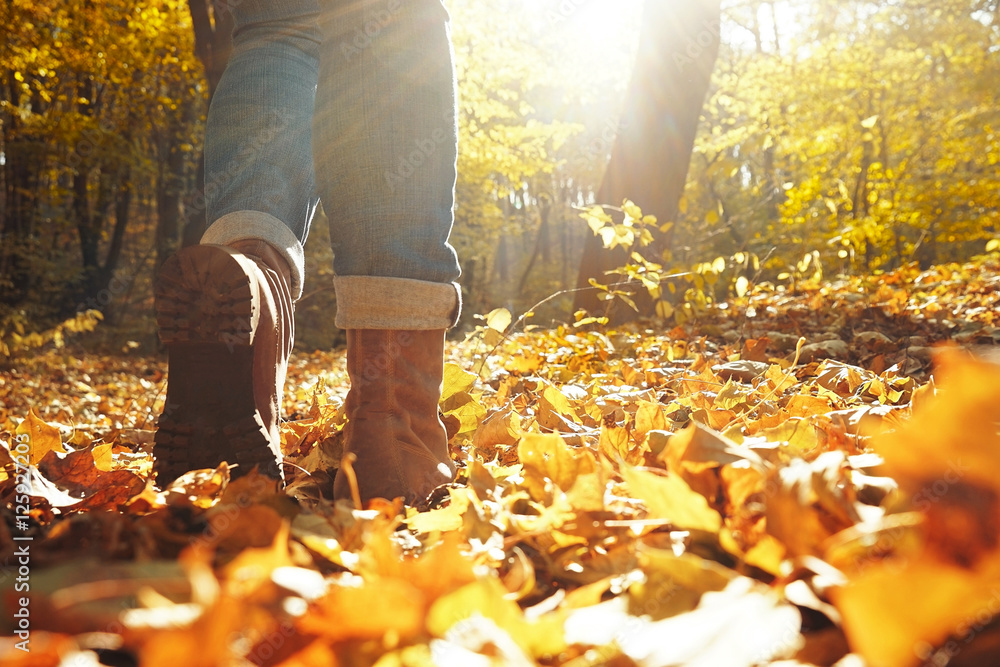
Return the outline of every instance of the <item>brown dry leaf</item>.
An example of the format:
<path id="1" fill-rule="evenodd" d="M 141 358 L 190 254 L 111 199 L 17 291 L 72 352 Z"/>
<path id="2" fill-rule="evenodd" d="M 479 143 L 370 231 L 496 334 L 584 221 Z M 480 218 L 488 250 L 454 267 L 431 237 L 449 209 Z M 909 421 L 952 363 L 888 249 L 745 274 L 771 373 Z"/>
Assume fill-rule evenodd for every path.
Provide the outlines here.
<path id="1" fill-rule="evenodd" d="M 187 602 L 191 594 L 191 582 L 177 562 L 157 561 L 137 563 L 111 563 L 92 560 L 84 560 L 64 564 L 53 568 L 35 570 L 30 577 L 32 630 L 60 632 L 73 634 L 106 631 L 109 627 L 121 629 L 120 616 L 123 610 L 134 606 L 136 593 L 144 588 L 154 588 L 163 595 Z M 14 608 L 12 603 L 21 593 L 14 590 L 14 581 L 10 580 L 10 590 L 4 592 L 6 611 Z"/>
<path id="2" fill-rule="evenodd" d="M 99 487 L 97 491 L 87 496 L 78 503 L 65 509 L 69 511 L 79 512 L 86 511 L 122 511 L 132 500 L 147 488 L 147 482 L 134 473 L 124 470 L 116 470 L 107 473 L 103 473 L 99 479 Z"/>
<path id="3" fill-rule="evenodd" d="M 742 350 L 740 354 L 741 359 L 757 362 L 767 362 L 768 358 L 766 352 L 770 340 L 765 336 L 758 339 L 747 339 L 744 343 Z"/>
<path id="4" fill-rule="evenodd" d="M 857 523 L 860 519 L 856 509 L 845 456 L 840 451 L 823 454 L 811 463 L 797 458 L 788 465 L 772 472 L 767 484 L 769 491 L 766 507 L 767 532 L 784 544 L 792 555 L 819 555 L 824 541 L 832 535 Z"/>
<path id="5" fill-rule="evenodd" d="M 473 437 L 473 446 L 491 458 L 496 452 L 496 445 L 515 446 L 522 435 L 520 414 L 510 408 L 498 409 L 488 413 L 482 420 Z"/>
<path id="6" fill-rule="evenodd" d="M 38 464 L 39 471 L 52 482 L 72 495 L 82 496 L 86 491 L 95 487 L 101 472 L 96 466 L 93 448 L 88 448 L 80 450 L 62 453 L 52 450 L 46 453 Z"/>

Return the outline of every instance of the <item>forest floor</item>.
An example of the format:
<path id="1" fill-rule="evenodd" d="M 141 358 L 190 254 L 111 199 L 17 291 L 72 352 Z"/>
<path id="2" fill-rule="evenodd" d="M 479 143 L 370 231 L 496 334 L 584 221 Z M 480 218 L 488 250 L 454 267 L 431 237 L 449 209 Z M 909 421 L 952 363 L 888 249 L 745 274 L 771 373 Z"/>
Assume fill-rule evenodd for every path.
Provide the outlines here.
<path id="1" fill-rule="evenodd" d="M 609 330 L 594 325 L 513 329 L 497 311 L 467 341 L 450 345 L 442 405 L 460 475 L 424 512 L 383 501 L 361 510 L 328 500 L 329 470 L 339 464 L 346 376 L 342 353 L 298 354 L 291 361 L 282 438 L 289 471 L 284 490 L 255 473 L 230 482 L 228 468 L 189 473 L 163 491 L 149 481 L 154 421 L 162 406 L 166 367 L 162 358 L 76 355 L 67 349 L 43 352 L 0 371 L 0 620 L 2 665 L 292 666 L 367 665 L 699 665 L 715 667 L 766 665 L 1000 665 L 1000 364 L 1000 267 L 995 260 L 780 288 L 764 284 L 672 331 L 653 324 Z"/>

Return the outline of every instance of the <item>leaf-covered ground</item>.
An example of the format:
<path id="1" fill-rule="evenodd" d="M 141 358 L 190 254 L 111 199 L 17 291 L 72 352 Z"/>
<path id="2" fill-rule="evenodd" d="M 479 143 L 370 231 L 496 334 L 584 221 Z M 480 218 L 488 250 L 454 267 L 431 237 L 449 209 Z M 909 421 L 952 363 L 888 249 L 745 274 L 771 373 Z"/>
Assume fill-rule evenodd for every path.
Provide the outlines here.
<path id="1" fill-rule="evenodd" d="M 290 371 L 283 441 L 290 467 L 286 489 L 253 474 L 230 483 L 227 468 L 191 473 L 164 491 L 148 483 L 153 426 L 166 386 L 162 359 L 77 357 L 57 350 L 20 363 L 0 374 L 0 558 L 3 563 L 0 658 L 3 665 L 385 665 L 703 665 L 1000 665 L 1000 445 L 1000 368 L 987 359 L 1000 338 L 998 265 L 982 263 L 791 288 L 758 285 L 744 298 L 701 314 L 697 322 L 669 331 L 653 325 L 610 331 L 588 326 L 509 331 L 501 312 L 463 343 L 451 346 L 442 407 L 461 474 L 423 513 L 384 501 L 360 511 L 325 499 L 330 469 L 339 463 L 345 374 L 342 354 L 298 355 Z"/>

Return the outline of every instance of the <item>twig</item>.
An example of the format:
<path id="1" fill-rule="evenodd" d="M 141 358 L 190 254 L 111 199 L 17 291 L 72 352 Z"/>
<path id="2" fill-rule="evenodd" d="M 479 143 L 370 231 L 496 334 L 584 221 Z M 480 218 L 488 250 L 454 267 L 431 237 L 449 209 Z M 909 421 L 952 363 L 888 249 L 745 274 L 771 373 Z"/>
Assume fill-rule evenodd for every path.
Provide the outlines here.
<path id="1" fill-rule="evenodd" d="M 552 294 L 535 304 L 521 315 L 508 329 L 499 342 L 484 356 L 479 368 L 477 370 L 477 375 L 481 374 L 483 368 L 487 360 L 496 352 L 499 347 L 505 343 L 516 330 L 518 326 L 524 322 L 530 316 L 532 316 L 537 308 L 554 299 L 564 295 L 590 290 L 602 289 L 594 286 L 588 286 L 562 290 Z M 634 281 L 629 280 L 610 284 L 603 287 L 619 287 L 638 284 Z M 661 280 L 681 277 L 692 274 L 690 272 L 681 272 L 660 277 Z"/>

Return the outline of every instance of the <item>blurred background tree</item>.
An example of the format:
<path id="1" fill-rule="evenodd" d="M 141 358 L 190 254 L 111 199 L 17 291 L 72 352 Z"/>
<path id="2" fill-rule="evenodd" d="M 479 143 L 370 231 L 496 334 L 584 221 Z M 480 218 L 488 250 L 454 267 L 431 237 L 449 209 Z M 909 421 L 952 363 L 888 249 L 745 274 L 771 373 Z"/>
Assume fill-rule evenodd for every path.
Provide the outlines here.
<path id="1" fill-rule="evenodd" d="M 916 260 L 922 264 L 961 260 L 981 252 L 987 240 L 996 235 L 1000 214 L 1000 138 L 997 133 L 1000 116 L 1000 23 L 995 0 L 907 0 L 900 2 L 747 2 L 728 11 L 729 36 L 715 72 L 713 91 L 705 107 L 674 248 L 674 259 L 680 263 L 744 250 L 764 256 L 773 249 L 770 265 L 777 270 L 794 264 L 805 251 L 817 250 L 828 266 L 843 272 L 869 272 Z"/>

